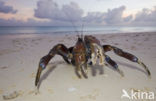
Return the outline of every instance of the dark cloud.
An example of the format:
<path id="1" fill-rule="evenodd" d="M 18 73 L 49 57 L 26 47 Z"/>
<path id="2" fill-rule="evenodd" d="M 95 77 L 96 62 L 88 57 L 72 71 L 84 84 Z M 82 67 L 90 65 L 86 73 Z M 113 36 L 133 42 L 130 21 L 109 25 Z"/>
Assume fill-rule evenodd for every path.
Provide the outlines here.
<path id="1" fill-rule="evenodd" d="M 15 14 L 17 11 L 18 10 L 14 10 L 13 7 L 5 5 L 6 4 L 2 1 L 0 1 L 0 13 L 11 13 Z"/>
<path id="2" fill-rule="evenodd" d="M 67 5 L 63 5 L 61 9 L 53 0 L 41 0 L 37 2 L 37 9 L 35 9 L 35 17 L 42 18 L 44 18 L 52 20 L 68 21 L 71 20 L 76 21 L 80 20 L 83 14 L 83 11 L 76 3 L 72 2 L 71 3 Z"/>

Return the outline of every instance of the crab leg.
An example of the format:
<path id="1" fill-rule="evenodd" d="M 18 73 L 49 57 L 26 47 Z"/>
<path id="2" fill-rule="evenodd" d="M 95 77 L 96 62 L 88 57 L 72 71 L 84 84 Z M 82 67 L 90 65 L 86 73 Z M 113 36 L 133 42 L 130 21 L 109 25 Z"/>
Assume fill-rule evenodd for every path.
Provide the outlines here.
<path id="1" fill-rule="evenodd" d="M 124 74 L 122 71 L 122 70 L 119 69 L 117 63 L 110 58 L 109 56 L 105 55 L 105 59 L 107 63 L 113 67 L 123 78 Z"/>
<path id="2" fill-rule="evenodd" d="M 84 77 L 87 78 L 88 78 L 87 73 L 88 72 L 87 69 L 87 64 L 86 63 L 81 65 L 76 66 L 75 71 L 75 72 L 80 79 L 83 74 Z M 81 75 L 81 74 L 82 74 L 82 75 Z"/>
<path id="3" fill-rule="evenodd" d="M 62 44 L 57 44 L 59 45 L 54 46 L 47 55 L 41 58 L 39 64 L 37 73 L 35 82 L 35 86 L 37 86 L 39 82 L 40 77 L 42 70 L 44 70 L 51 59 L 57 54 L 62 56 L 64 60 L 68 63 L 70 63 L 68 60 L 68 58 L 72 57 L 71 56 L 70 51 L 69 53 L 68 48 L 65 48 L 67 47 Z"/>
<path id="4" fill-rule="evenodd" d="M 104 57 L 105 59 L 103 48 L 99 45 L 94 43 L 91 45 L 93 45 L 95 50 L 93 54 L 97 54 L 92 58 L 94 60 L 91 60 L 96 62 L 98 57 L 100 61 L 99 62 L 100 65 L 104 66 Z M 97 52 L 96 50 L 97 48 Z"/>
<path id="5" fill-rule="evenodd" d="M 115 51 L 113 52 L 120 56 L 125 58 L 133 62 L 135 62 L 141 65 L 146 71 L 149 77 L 151 77 L 151 74 L 149 70 L 146 65 L 142 62 L 135 56 L 129 53 L 123 51 L 123 50 L 113 46 L 109 45 L 103 45 L 104 50 L 105 52 L 109 51 L 113 51 L 111 50 Z"/>
<path id="6" fill-rule="evenodd" d="M 80 68 L 81 68 L 81 72 L 84 77 L 87 78 L 88 78 L 87 74 L 88 72 L 87 67 L 87 63 L 83 64 Z"/>

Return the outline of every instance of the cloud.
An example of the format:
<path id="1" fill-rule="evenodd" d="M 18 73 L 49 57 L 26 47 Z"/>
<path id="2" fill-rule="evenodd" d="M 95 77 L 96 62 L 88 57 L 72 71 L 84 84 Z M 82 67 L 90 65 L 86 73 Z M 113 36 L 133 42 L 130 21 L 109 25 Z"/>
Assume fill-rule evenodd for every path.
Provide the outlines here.
<path id="1" fill-rule="evenodd" d="M 140 12 L 136 13 L 134 16 L 130 15 L 126 17 L 123 17 L 123 14 L 126 9 L 126 7 L 124 6 L 120 6 L 120 7 L 112 9 L 108 9 L 107 12 L 90 12 L 84 17 L 86 22 L 89 24 L 102 25 L 118 25 L 135 26 L 156 26 L 156 6 L 152 9 L 143 8 Z"/>
<path id="2" fill-rule="evenodd" d="M 94 23 L 98 24 L 107 25 L 121 25 L 126 24 L 131 21 L 133 17 L 131 16 L 133 15 L 130 15 L 126 17 L 122 17 L 123 13 L 124 12 L 126 8 L 127 7 L 123 6 L 116 8 L 112 9 L 108 9 L 108 11 L 106 12 L 101 13 L 103 12 L 89 12 L 85 18 L 85 21 Z"/>
<path id="3" fill-rule="evenodd" d="M 149 9 L 145 8 L 143 9 L 139 12 L 132 16 L 133 15 L 131 15 L 124 17 L 123 16 L 124 11 L 126 11 L 126 7 L 124 6 L 116 7 L 118 8 L 109 9 L 105 12 L 87 12 L 85 16 L 82 8 L 80 8 L 78 4 L 74 2 L 70 2 L 69 4 L 62 5 L 60 8 L 57 3 L 52 0 L 39 0 L 37 3 L 37 7 L 38 8 L 34 9 L 34 16 L 37 18 L 41 19 L 41 20 L 32 19 L 28 19 L 27 21 L 18 20 L 14 19 L 16 18 L 7 20 L 1 19 L 0 20 L 0 26 L 69 26 L 74 25 L 70 22 L 73 22 L 75 26 L 76 25 L 82 25 L 83 21 L 85 24 L 86 25 L 113 25 L 118 26 L 122 25 L 127 26 L 156 26 L 156 7 L 152 8 L 154 9 Z M 42 19 L 48 19 L 49 20 L 44 20 L 42 21 Z M 0 5 L 0 9 L 5 7 L 1 7 Z M 3 4 L 1 3 L 0 3 L 1 6 Z"/>
<path id="4" fill-rule="evenodd" d="M 153 10 L 145 8 L 141 10 L 143 11 L 138 12 L 135 16 L 135 18 L 132 22 L 133 25 L 137 25 L 142 26 L 149 25 L 153 26 L 151 25 L 155 26 L 156 24 L 156 5 Z"/>
<path id="5" fill-rule="evenodd" d="M 61 20 L 64 24 L 66 22 L 68 23 L 72 21 L 78 25 L 82 24 L 82 20 L 83 21 L 87 24 L 85 25 L 136 25 L 140 26 L 145 25 L 156 25 L 156 8 L 155 6 L 154 10 L 144 8 L 143 10 L 139 12 L 135 15 L 134 16 L 130 15 L 126 17 L 123 17 L 123 14 L 126 9 L 126 7 L 125 6 L 121 6 L 117 8 L 112 9 L 108 9 L 107 12 L 88 12 L 86 16 L 83 16 L 83 9 L 81 9 L 77 3 L 73 2 L 72 2 L 69 4 L 64 5 L 61 7 L 59 7 L 57 3 L 52 0 L 41 0 L 37 2 L 37 9 L 35 9 L 35 17 L 42 19 L 49 19 L 54 22 L 58 21 L 61 25 Z"/>
<path id="6" fill-rule="evenodd" d="M 96 25 L 100 24 L 101 25 L 120 25 L 125 23 L 131 20 L 131 18 L 133 17 L 129 16 L 126 18 L 122 18 L 123 13 L 126 7 L 124 6 L 119 7 L 119 8 L 110 9 L 109 8 L 107 12 L 88 12 L 86 16 L 83 16 L 83 9 L 80 8 L 77 3 L 73 2 L 72 2 L 69 4 L 64 5 L 61 7 L 59 7 L 57 3 L 52 0 L 41 0 L 37 2 L 37 7 L 34 11 L 34 16 L 41 19 L 50 19 L 52 21 L 63 21 L 72 23 L 71 22 L 71 21 L 75 23 L 78 25 L 82 24 L 82 21 L 86 22 L 86 24 L 91 25 L 91 24 L 93 25 L 97 24 Z"/>
<path id="7" fill-rule="evenodd" d="M 88 23 L 95 24 L 105 24 L 104 18 L 105 14 L 106 13 L 96 12 L 88 12 L 87 16 L 84 17 L 84 21 Z"/>
<path id="8" fill-rule="evenodd" d="M 5 5 L 6 4 L 2 1 L 0 1 L 0 13 L 10 13 L 14 14 L 18 11 L 16 10 L 14 10 L 13 7 Z"/>
<path id="9" fill-rule="evenodd" d="M 108 10 L 105 14 L 105 15 L 104 19 L 107 25 L 121 25 L 126 23 L 130 21 L 132 17 L 130 16 L 123 18 L 125 17 L 122 17 L 124 10 L 125 12 L 126 7 L 124 6 L 120 6 L 122 7 L 115 8 L 111 10 L 112 9 L 108 9 Z"/>
<path id="10" fill-rule="evenodd" d="M 57 3 L 56 3 L 52 0 L 41 0 L 37 2 L 37 9 L 35 9 L 35 17 L 39 18 L 43 18 L 53 20 L 68 21 L 70 20 L 75 21 L 79 21 L 81 18 L 83 14 L 83 10 L 74 2 L 71 2 L 71 3 L 67 5 L 63 5 L 62 8 L 59 7 Z"/>

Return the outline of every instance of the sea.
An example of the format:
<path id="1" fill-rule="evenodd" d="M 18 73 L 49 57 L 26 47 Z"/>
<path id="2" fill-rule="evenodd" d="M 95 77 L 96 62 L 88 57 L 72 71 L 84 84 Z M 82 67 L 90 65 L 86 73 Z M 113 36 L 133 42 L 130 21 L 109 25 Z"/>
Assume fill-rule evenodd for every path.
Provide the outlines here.
<path id="1" fill-rule="evenodd" d="M 75 27 L 71 26 L 0 26 L 0 35 L 9 34 L 108 34 L 113 33 L 117 34 L 119 33 L 140 32 L 156 32 L 156 26 L 150 27 L 152 26 L 148 27 L 147 26 L 141 27 L 133 27 L 117 26 L 84 26 L 82 29 L 82 26 L 73 26 Z"/>

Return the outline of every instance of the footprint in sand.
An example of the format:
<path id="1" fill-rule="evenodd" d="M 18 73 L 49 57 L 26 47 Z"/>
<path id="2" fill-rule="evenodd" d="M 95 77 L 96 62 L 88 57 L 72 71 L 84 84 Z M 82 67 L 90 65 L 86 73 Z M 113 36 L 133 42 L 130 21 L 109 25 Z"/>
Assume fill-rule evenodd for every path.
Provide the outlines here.
<path id="1" fill-rule="evenodd" d="M 0 90 L 0 95 L 3 94 L 4 91 L 1 89 Z"/>
<path id="2" fill-rule="evenodd" d="M 8 88 L 11 89 L 17 87 L 15 86 L 17 85 L 13 84 Z"/>
<path id="3" fill-rule="evenodd" d="M 9 67 L 6 66 L 2 66 L 4 67 L 0 67 L 0 69 L 7 69 Z"/>
<path id="4" fill-rule="evenodd" d="M 19 93 L 15 91 L 15 92 L 5 95 L 3 95 L 3 99 L 6 100 L 10 100 L 18 97 L 19 95 Z"/>
<path id="5" fill-rule="evenodd" d="M 119 45 L 119 43 L 114 43 L 114 45 Z"/>
<path id="6" fill-rule="evenodd" d="M 78 80 L 80 79 L 76 76 L 72 76 L 72 79 L 74 80 Z"/>
<path id="7" fill-rule="evenodd" d="M 33 72 L 30 76 L 31 78 L 35 78 L 36 76 L 35 72 L 34 74 Z"/>
<path id="8" fill-rule="evenodd" d="M 144 89 L 131 88 L 129 89 L 132 90 L 135 92 L 151 92 L 151 89 L 147 87 L 142 88 Z"/>
<path id="9" fill-rule="evenodd" d="M 52 94 L 54 93 L 52 88 L 48 88 L 48 92 Z"/>
<path id="10" fill-rule="evenodd" d="M 5 100 L 9 100 L 14 99 L 18 97 L 23 95 L 24 93 L 24 91 L 14 91 L 14 92 L 7 94 L 3 95 L 3 99 Z"/>
<path id="11" fill-rule="evenodd" d="M 136 50 L 136 47 L 135 46 L 131 46 L 131 50 Z"/>
<path id="12" fill-rule="evenodd" d="M 106 39 L 101 39 L 102 42 L 107 42 Z"/>
<path id="13" fill-rule="evenodd" d="M 68 41 L 69 40 L 73 39 L 71 37 L 67 37 Z"/>
<path id="14" fill-rule="evenodd" d="M 19 47 L 23 45 L 22 44 L 20 40 L 16 39 L 12 41 L 12 42 L 15 47 Z"/>
<path id="15" fill-rule="evenodd" d="M 0 56 L 3 55 L 15 52 L 18 52 L 18 50 L 5 49 L 1 50 L 0 51 Z"/>
<path id="16" fill-rule="evenodd" d="M 36 94 L 34 95 L 39 94 L 39 92 L 35 90 L 32 90 L 28 92 L 28 95 Z"/>
<path id="17" fill-rule="evenodd" d="M 144 42 L 145 41 L 149 41 L 149 38 L 145 38 Z"/>
<path id="18" fill-rule="evenodd" d="M 24 71 L 24 68 L 23 68 L 19 71 L 22 72 Z"/>
<path id="19" fill-rule="evenodd" d="M 36 42 L 33 44 L 37 45 L 40 43 Z"/>
<path id="20" fill-rule="evenodd" d="M 142 43 L 139 43 L 136 45 L 141 46 L 142 46 Z"/>
<path id="21" fill-rule="evenodd" d="M 49 42 L 52 42 L 54 40 L 49 40 Z"/>
<path id="22" fill-rule="evenodd" d="M 20 47 L 20 50 L 23 50 L 24 48 L 25 47 Z"/>
<path id="23" fill-rule="evenodd" d="M 97 96 L 101 95 L 100 94 L 100 90 L 96 89 L 93 91 L 91 92 L 93 93 L 83 96 L 80 97 L 81 100 L 96 100 Z"/>
<path id="24" fill-rule="evenodd" d="M 23 60 L 22 61 L 21 59 L 20 64 L 23 64 Z"/>
<path id="25" fill-rule="evenodd" d="M 58 41 L 62 43 L 65 41 L 63 40 Z"/>

